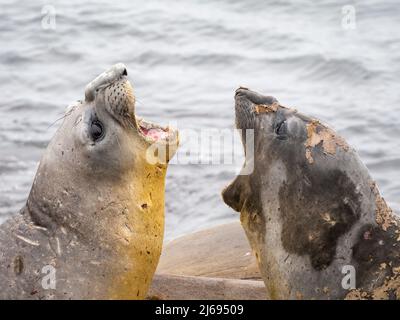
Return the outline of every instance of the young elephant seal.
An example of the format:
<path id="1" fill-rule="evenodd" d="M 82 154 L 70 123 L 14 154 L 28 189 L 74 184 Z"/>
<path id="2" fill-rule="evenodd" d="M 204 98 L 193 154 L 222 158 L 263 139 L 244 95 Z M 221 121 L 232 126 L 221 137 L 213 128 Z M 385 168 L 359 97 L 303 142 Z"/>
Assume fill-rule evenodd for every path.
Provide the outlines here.
<path id="1" fill-rule="evenodd" d="M 254 163 L 254 171 L 248 175 L 239 175 L 223 192 L 223 200 L 235 210 L 241 213 L 241 221 L 256 257 L 270 298 L 275 299 L 338 299 L 349 298 L 382 299 L 400 299 L 400 238 L 399 219 L 394 215 L 381 196 L 375 183 L 353 149 L 330 128 L 318 121 L 305 116 L 292 109 L 281 106 L 276 99 L 256 93 L 244 88 L 238 88 L 235 97 L 236 121 L 237 128 L 254 130 L 254 139 L 243 139 L 243 144 L 254 143 L 254 154 L 246 154 L 246 163 Z"/>
<path id="2" fill-rule="evenodd" d="M 19 214 L 4 223 L 0 229 L 0 299 L 139 299 L 145 297 L 159 259 L 163 239 L 164 217 L 164 187 L 167 163 L 178 145 L 177 132 L 142 120 L 135 116 L 135 99 L 124 64 L 117 64 L 94 80 L 86 87 L 85 100 L 74 103 L 67 111 L 62 124 L 51 141 L 42 158 L 26 205 Z M 168 150 L 167 158 L 155 160 L 148 153 L 149 147 L 155 145 Z"/>

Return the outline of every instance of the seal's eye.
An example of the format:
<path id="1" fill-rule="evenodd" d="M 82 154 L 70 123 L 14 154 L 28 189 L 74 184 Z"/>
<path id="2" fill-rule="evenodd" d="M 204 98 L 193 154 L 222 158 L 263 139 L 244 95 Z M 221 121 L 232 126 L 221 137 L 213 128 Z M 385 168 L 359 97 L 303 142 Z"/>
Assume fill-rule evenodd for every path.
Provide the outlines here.
<path id="1" fill-rule="evenodd" d="M 104 135 L 104 129 L 102 124 L 99 120 L 95 120 L 91 123 L 90 130 L 90 134 L 93 140 L 96 141 L 101 139 Z"/>
<path id="2" fill-rule="evenodd" d="M 285 138 L 287 133 L 287 125 L 285 120 L 284 120 L 280 122 L 275 126 L 275 132 L 278 136 L 278 138 Z"/>

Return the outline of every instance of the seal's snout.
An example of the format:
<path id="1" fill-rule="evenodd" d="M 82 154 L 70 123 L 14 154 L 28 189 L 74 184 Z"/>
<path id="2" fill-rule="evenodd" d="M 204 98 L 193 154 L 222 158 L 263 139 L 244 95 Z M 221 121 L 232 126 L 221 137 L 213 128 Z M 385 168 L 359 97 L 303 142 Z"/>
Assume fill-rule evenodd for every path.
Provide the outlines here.
<path id="1" fill-rule="evenodd" d="M 245 87 L 238 87 L 240 88 L 236 89 L 235 93 L 235 97 L 238 96 L 244 96 L 246 95 L 246 91 L 249 91 L 249 89 Z"/>
<path id="2" fill-rule="evenodd" d="M 90 102 L 94 100 L 97 92 L 101 89 L 117 81 L 122 79 L 128 75 L 126 66 L 122 63 L 118 63 L 113 65 L 110 69 L 102 73 L 98 76 L 86 86 L 85 91 L 85 98 L 86 102 Z"/>
<path id="3" fill-rule="evenodd" d="M 135 111 L 135 97 L 133 88 L 127 77 L 128 73 L 126 67 L 123 63 L 119 63 L 102 73 L 87 85 L 85 91 L 85 101 L 88 103 L 96 101 L 95 105 L 98 109 L 104 107 L 113 117 L 127 128 L 134 128 L 144 140 L 150 144 L 157 142 L 167 144 L 170 150 L 177 147 L 179 140 L 178 131 L 170 127 L 164 127 L 154 123 L 146 121 L 136 116 Z"/>
<path id="4" fill-rule="evenodd" d="M 252 91 L 247 88 L 243 87 L 239 87 L 235 92 L 235 98 L 236 100 L 241 99 L 245 99 L 249 101 L 254 104 L 259 104 L 270 105 L 279 102 L 274 98 L 275 97 L 262 95 L 256 92 Z"/>

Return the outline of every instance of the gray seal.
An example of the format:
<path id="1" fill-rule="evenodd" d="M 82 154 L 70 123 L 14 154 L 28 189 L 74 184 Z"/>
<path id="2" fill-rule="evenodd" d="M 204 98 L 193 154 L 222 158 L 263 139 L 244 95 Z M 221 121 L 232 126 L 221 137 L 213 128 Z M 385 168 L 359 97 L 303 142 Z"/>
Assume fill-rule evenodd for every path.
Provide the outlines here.
<path id="1" fill-rule="evenodd" d="M 74 103 L 66 111 L 63 122 L 52 139 L 43 155 L 25 206 L 19 213 L 0 226 L 0 299 L 140 299 L 145 297 L 155 271 L 161 251 L 164 227 L 164 200 L 165 178 L 168 160 L 173 156 L 178 144 L 178 136 L 175 130 L 147 122 L 135 115 L 135 98 L 132 87 L 127 78 L 127 68 L 122 64 L 117 64 L 87 85 L 85 92 L 85 100 Z M 158 155 L 149 156 L 148 149 L 154 149 L 154 145 L 167 147 L 166 158 L 153 161 Z"/>
<path id="2" fill-rule="evenodd" d="M 254 163 L 254 170 L 249 174 L 239 175 L 222 193 L 225 203 L 240 213 L 241 221 L 255 255 L 270 299 L 400 299 L 400 238 L 399 219 L 389 208 L 356 152 L 334 130 L 317 120 L 306 116 L 293 109 L 284 107 L 273 97 L 265 96 L 244 88 L 239 88 L 235 94 L 236 128 L 255 132 L 247 138 L 242 133 L 242 140 L 245 147 L 250 143 L 254 143 L 254 154 L 246 154 L 246 163 Z"/>

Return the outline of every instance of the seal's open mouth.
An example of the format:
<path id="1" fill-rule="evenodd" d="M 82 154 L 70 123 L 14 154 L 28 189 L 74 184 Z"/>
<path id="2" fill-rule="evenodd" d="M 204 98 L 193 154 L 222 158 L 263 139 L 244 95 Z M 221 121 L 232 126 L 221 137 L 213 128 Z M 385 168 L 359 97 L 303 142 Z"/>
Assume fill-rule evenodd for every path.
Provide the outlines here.
<path id="1" fill-rule="evenodd" d="M 154 123 L 150 122 L 138 117 L 136 117 L 136 119 L 138 126 L 139 132 L 144 139 L 149 142 L 165 141 L 166 142 L 174 140 L 176 135 L 176 131 L 168 126 L 169 127 L 164 127 Z"/>

